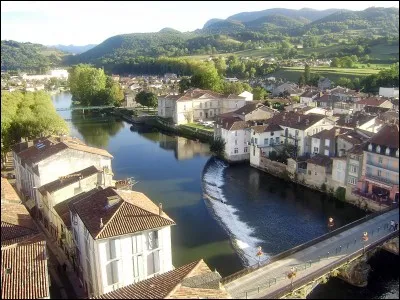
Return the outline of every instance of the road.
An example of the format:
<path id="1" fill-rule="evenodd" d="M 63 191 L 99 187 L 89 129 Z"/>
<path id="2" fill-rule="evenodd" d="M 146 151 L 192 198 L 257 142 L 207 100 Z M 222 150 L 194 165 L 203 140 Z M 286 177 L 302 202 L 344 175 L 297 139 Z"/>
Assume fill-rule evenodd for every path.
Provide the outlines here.
<path id="1" fill-rule="evenodd" d="M 286 276 L 294 266 L 297 270 L 295 280 L 298 280 L 316 271 L 322 267 L 330 264 L 364 247 L 364 243 L 362 239 L 363 232 L 367 231 L 369 238 L 366 245 L 376 241 L 387 235 L 391 232 L 388 228 L 384 228 L 389 224 L 391 220 L 399 221 L 399 210 L 398 208 L 378 216 L 339 234 L 325 240 L 276 262 L 266 265 L 255 271 L 226 284 L 225 287 L 233 298 L 260 298 L 291 284 L 291 281 Z"/>

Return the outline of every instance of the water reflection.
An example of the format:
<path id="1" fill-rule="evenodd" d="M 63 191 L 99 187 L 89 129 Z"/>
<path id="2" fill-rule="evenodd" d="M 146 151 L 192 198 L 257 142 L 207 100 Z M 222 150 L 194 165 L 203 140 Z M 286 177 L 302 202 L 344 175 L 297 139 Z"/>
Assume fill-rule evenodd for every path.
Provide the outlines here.
<path id="1" fill-rule="evenodd" d="M 129 129 L 134 132 L 138 132 L 142 136 L 154 142 L 158 142 L 160 147 L 166 150 L 170 150 L 174 152 L 174 155 L 177 160 L 185 160 L 190 159 L 197 156 L 209 156 L 210 154 L 209 145 L 207 144 L 191 140 L 178 136 L 168 135 L 165 133 L 161 133 L 154 129 L 143 125 L 134 125 Z"/>

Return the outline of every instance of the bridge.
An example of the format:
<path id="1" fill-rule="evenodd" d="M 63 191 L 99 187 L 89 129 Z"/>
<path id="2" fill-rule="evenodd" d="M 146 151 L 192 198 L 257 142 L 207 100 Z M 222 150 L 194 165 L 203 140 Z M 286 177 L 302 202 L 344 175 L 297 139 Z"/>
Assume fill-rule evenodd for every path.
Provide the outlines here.
<path id="1" fill-rule="evenodd" d="M 262 298 L 266 299 L 289 298 L 305 298 L 318 283 L 325 282 L 331 276 L 339 276 L 346 280 L 346 270 L 363 260 L 368 253 L 372 252 L 399 235 L 399 231 L 390 228 L 390 220 L 399 221 L 399 209 L 397 204 L 396 206 L 367 216 L 328 233 L 304 244 L 300 245 L 274 256 L 258 265 L 247 268 L 222 279 L 222 283 L 233 298 L 249 299 Z M 368 232 L 368 241 L 363 239 L 364 232 Z"/>
<path id="2" fill-rule="evenodd" d="M 57 108 L 56 111 L 65 111 L 82 110 L 90 110 L 99 109 L 114 108 L 114 106 L 86 106 L 88 107 L 80 106 L 70 106 L 72 107 L 62 108 Z"/>

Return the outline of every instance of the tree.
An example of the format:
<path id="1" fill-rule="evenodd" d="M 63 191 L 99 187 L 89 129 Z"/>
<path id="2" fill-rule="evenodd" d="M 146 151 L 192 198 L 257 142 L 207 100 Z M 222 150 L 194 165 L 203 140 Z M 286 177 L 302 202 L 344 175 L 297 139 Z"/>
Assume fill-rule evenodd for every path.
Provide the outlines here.
<path id="1" fill-rule="evenodd" d="M 311 71 L 310 70 L 310 66 L 306 64 L 305 66 L 304 73 L 304 79 L 307 84 L 309 83 L 310 79 L 311 74 L 310 76 Z"/>
<path id="2" fill-rule="evenodd" d="M 340 86 L 350 88 L 354 88 L 352 81 L 348 78 L 345 77 L 341 77 L 337 80 L 336 84 Z"/>
<path id="3" fill-rule="evenodd" d="M 194 72 L 194 74 L 191 78 L 191 85 L 198 88 L 205 89 L 214 90 L 212 91 L 220 92 L 222 87 L 221 80 L 216 69 L 213 64 L 207 64 L 198 66 Z"/>
<path id="4" fill-rule="evenodd" d="M 183 93 L 191 87 L 191 81 L 188 77 L 185 77 L 181 78 L 181 79 L 179 83 L 179 92 L 182 93 Z"/>
<path id="5" fill-rule="evenodd" d="M 265 99 L 267 95 L 267 91 L 262 87 L 258 86 L 253 89 L 253 99 L 256 100 L 265 100 Z"/>
<path id="6" fill-rule="evenodd" d="M 137 102 L 143 106 L 147 106 L 149 111 L 150 106 L 151 107 L 153 108 L 157 107 L 158 103 L 158 99 L 156 95 L 155 94 L 151 92 L 142 91 L 138 93 L 135 98 L 136 102 Z"/>
<path id="7" fill-rule="evenodd" d="M 225 142 L 223 138 L 219 137 L 218 137 L 213 140 L 212 141 L 210 145 L 210 151 L 215 155 L 218 157 L 222 158 L 224 157 L 225 147 L 226 142 Z"/>
<path id="8" fill-rule="evenodd" d="M 305 84 L 305 78 L 303 73 L 301 76 L 300 74 L 299 81 L 298 82 L 299 86 L 304 86 Z"/>

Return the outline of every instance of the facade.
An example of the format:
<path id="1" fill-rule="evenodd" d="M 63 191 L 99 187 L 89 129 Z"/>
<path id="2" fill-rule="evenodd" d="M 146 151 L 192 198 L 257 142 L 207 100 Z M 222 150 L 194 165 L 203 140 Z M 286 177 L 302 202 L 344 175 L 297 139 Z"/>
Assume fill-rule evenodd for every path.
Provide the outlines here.
<path id="1" fill-rule="evenodd" d="M 286 82 L 274 88 L 272 92 L 272 96 L 279 96 L 279 95 L 284 93 L 285 92 L 289 92 L 287 93 L 291 94 L 291 91 L 299 89 L 298 88 L 297 84 L 289 82 Z"/>
<path id="2" fill-rule="evenodd" d="M 327 185 L 330 176 L 332 176 L 332 159 L 327 156 L 321 155 L 318 154 L 307 160 L 307 172 L 305 178 L 307 184 L 313 185 L 319 188 L 324 184 Z"/>
<path id="3" fill-rule="evenodd" d="M 333 157 L 332 160 L 332 179 L 336 184 L 337 185 L 342 187 L 346 187 L 346 182 L 347 162 L 347 158 L 345 157 Z"/>
<path id="4" fill-rule="evenodd" d="M 212 272 L 204 261 L 202 260 L 190 263 L 155 277 L 121 288 L 93 299 L 194 299 L 230 299 L 231 297 L 220 282 L 221 278 L 218 272 Z"/>
<path id="5" fill-rule="evenodd" d="M 337 155 L 336 150 L 336 140 L 339 135 L 345 131 L 344 129 L 334 127 L 328 130 L 323 130 L 311 136 L 312 139 L 311 144 L 311 152 L 313 156 L 319 154 L 324 155 L 330 157 Z"/>
<path id="6" fill-rule="evenodd" d="M 365 107 L 368 106 L 378 107 L 387 108 L 391 109 L 393 106 L 391 102 L 387 99 L 383 98 L 365 98 L 354 102 L 353 112 L 354 111 L 355 112 L 364 110 Z"/>
<path id="7" fill-rule="evenodd" d="M 300 103 L 309 106 L 313 106 L 314 99 L 316 99 L 320 94 L 321 93 L 317 90 L 308 90 L 306 91 L 300 95 Z"/>
<path id="8" fill-rule="evenodd" d="M 390 98 L 398 98 L 399 96 L 399 90 L 398 86 L 397 88 L 392 87 L 390 88 L 384 87 L 380 87 L 379 90 L 379 96 Z"/>
<path id="9" fill-rule="evenodd" d="M 34 200 L 36 206 L 39 206 L 39 193 L 37 189 L 41 186 L 53 181 L 56 178 L 62 176 L 81 170 L 86 167 L 95 166 L 97 169 L 111 172 L 111 163 L 112 155 L 105 150 L 100 149 L 87 146 L 83 142 L 78 139 L 64 136 L 59 137 L 53 136 L 37 139 L 33 141 L 20 143 L 14 146 L 13 151 L 13 157 L 15 169 L 17 190 L 27 197 Z"/>
<path id="10" fill-rule="evenodd" d="M 172 117 L 175 124 L 179 125 L 189 123 L 200 120 L 213 120 L 217 115 L 233 111 L 244 106 L 246 103 L 245 97 L 234 95 L 227 96 L 207 90 L 195 89 L 191 88 L 182 95 L 175 96 L 171 95 L 159 98 L 159 105 L 158 112 L 159 116 L 169 118 L 167 117 Z"/>
<path id="11" fill-rule="evenodd" d="M 142 193 L 131 191 L 118 190 L 109 187 L 94 192 L 85 197 L 73 201 L 68 204 L 70 210 L 71 226 L 75 247 L 75 259 L 77 264 L 79 276 L 89 296 L 96 296 L 113 291 L 125 286 L 153 277 L 172 270 L 171 240 L 170 227 L 176 223 L 163 212 L 161 205 L 158 207 Z"/>
<path id="12" fill-rule="evenodd" d="M 355 188 L 357 184 L 361 179 L 363 171 L 363 157 L 364 159 L 363 150 L 365 144 L 360 144 L 355 146 L 348 151 L 347 156 L 346 167 L 347 165 L 346 174 L 346 185 L 347 193 L 351 193 L 351 191 Z"/>
<path id="13" fill-rule="evenodd" d="M 225 156 L 228 161 L 241 161 L 249 159 L 249 151 L 250 133 L 249 128 L 252 122 L 255 122 L 268 119 L 277 114 L 277 111 L 265 106 L 260 103 L 251 102 L 231 113 L 227 113 L 217 116 L 214 126 L 214 138 L 222 138 L 225 142 Z"/>
<path id="14" fill-rule="evenodd" d="M 360 191 L 371 195 L 375 195 L 391 201 L 398 201 L 399 195 L 399 127 L 395 124 L 388 124 L 372 137 L 364 148 L 363 171 L 363 175 L 360 182 L 358 182 L 357 187 Z"/>

